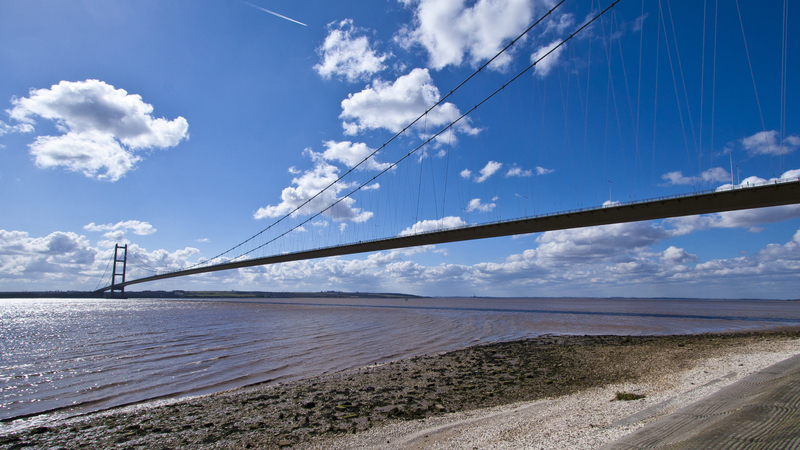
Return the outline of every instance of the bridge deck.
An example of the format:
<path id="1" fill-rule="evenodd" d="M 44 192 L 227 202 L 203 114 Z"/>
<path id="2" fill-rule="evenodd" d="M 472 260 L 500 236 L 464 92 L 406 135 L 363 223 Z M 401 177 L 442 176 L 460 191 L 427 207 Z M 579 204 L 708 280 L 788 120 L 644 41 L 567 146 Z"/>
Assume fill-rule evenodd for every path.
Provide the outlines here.
<path id="1" fill-rule="evenodd" d="M 127 281 L 113 287 L 118 288 L 135 284 L 202 273 L 302 260 L 453 242 L 611 224 L 632 222 L 776 206 L 800 203 L 800 180 L 732 190 L 634 202 L 607 207 L 601 207 L 514 220 L 423 233 L 296 252 L 194 268 Z M 109 286 L 95 292 L 102 292 L 110 290 Z"/>

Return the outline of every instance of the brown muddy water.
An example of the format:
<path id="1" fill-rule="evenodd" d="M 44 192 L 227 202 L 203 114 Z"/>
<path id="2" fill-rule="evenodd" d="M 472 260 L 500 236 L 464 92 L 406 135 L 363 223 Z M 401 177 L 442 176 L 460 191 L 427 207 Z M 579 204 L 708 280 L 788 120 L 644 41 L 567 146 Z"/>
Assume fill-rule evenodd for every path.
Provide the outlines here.
<path id="1" fill-rule="evenodd" d="M 11 419 L 46 412 L 66 416 L 160 398 L 204 394 L 257 383 L 288 381 L 367 365 L 463 348 L 479 343 L 508 341 L 545 335 L 657 335 L 761 329 L 800 324 L 800 301 L 629 299 L 500 299 L 478 298 L 336 299 L 221 300 L 191 301 L 134 299 L 124 300 L 77 299 L 0 299 L 0 431 L 13 426 Z"/>

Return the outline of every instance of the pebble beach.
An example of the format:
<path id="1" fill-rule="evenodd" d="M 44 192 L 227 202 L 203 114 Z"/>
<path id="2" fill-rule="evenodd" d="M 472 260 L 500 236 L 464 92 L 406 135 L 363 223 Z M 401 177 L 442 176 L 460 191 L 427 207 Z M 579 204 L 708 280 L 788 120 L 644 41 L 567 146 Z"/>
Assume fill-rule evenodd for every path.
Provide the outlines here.
<path id="1" fill-rule="evenodd" d="M 418 357 L 286 383 L 251 386 L 210 395 L 139 404 L 51 422 L 37 418 L 29 428 L 16 426 L 16 432 L 0 435 L 0 449 L 30 448 L 53 449 L 91 448 L 218 449 L 265 448 L 597 448 L 771 364 L 800 353 L 800 327 L 764 331 L 662 336 L 545 336 L 525 340 L 478 345 L 446 353 Z M 628 394 L 636 400 L 617 400 L 617 394 Z"/>

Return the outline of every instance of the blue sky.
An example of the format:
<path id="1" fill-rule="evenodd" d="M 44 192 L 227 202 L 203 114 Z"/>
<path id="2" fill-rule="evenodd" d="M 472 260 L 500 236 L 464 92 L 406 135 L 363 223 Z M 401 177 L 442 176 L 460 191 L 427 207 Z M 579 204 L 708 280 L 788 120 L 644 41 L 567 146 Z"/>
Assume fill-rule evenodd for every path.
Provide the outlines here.
<path id="1" fill-rule="evenodd" d="M 143 269 L 174 270 L 215 257 L 274 223 L 381 146 L 555 5 L 552 0 L 391 0 L 372 2 L 293 2 L 267 0 L 68 2 L 31 0 L 0 2 L 0 290 L 94 289 L 106 271 L 115 243 L 130 244 L 130 278 L 147 274 Z M 783 2 L 725 2 L 624 0 L 449 130 L 423 145 L 425 141 L 569 36 L 611 2 L 565 1 L 523 38 L 428 115 L 314 201 L 222 258 L 251 257 L 450 227 L 703 190 L 730 189 L 731 183 L 744 185 L 800 176 L 800 130 L 797 87 L 800 76 L 796 7 L 784 15 Z M 793 206 L 554 232 L 243 269 L 135 286 L 139 289 L 407 292 L 424 295 L 737 297 L 796 298 L 800 282 L 800 206 Z M 386 172 L 321 216 L 302 222 L 382 171 Z M 415 152 L 394 167 L 390 165 L 415 148 Z M 789 26 L 784 53 L 784 18 Z"/>

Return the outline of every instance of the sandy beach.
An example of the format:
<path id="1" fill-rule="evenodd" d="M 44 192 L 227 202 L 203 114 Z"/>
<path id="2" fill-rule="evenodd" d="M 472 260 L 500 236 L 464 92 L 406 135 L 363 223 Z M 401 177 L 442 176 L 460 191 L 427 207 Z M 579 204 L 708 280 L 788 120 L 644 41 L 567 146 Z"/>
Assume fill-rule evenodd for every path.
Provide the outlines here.
<path id="1" fill-rule="evenodd" d="M 147 403 L 42 424 L 41 420 L 24 430 L 0 436 L 0 448 L 132 448 L 305 448 L 312 449 L 335 448 L 598 448 L 769 365 L 800 353 L 800 328 L 756 332 L 663 336 L 546 336 L 528 340 L 480 345 L 438 355 L 428 355 L 284 384 L 254 386 L 198 397 Z M 636 394 L 637 400 L 616 400 L 617 393 Z"/>

